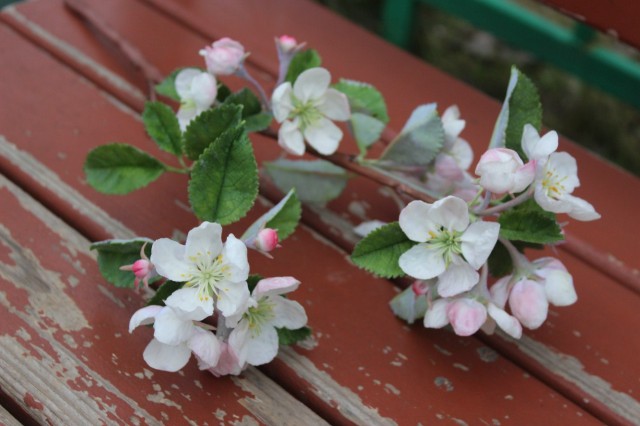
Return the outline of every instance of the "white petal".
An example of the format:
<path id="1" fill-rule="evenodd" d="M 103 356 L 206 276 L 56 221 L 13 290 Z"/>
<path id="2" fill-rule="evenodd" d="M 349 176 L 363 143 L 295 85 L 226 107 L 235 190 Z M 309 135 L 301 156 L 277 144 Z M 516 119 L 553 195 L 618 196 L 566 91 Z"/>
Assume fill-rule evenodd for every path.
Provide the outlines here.
<path id="1" fill-rule="evenodd" d="M 293 104 L 291 99 L 292 89 L 291 83 L 285 82 L 278 86 L 274 91 L 272 95 L 272 108 L 275 120 L 282 123 L 289 115 L 293 109 Z"/>
<path id="2" fill-rule="evenodd" d="M 221 240 L 222 228 L 219 224 L 210 222 L 204 222 L 197 227 L 190 230 L 187 236 L 185 247 L 185 259 L 205 257 L 208 259 L 214 259 L 221 252 L 223 245 Z"/>
<path id="3" fill-rule="evenodd" d="M 199 113 L 198 109 L 194 106 L 189 106 L 181 105 L 176 115 L 177 119 L 178 119 L 180 128 L 182 132 L 185 132 L 188 126 L 192 120 L 196 118 Z"/>
<path id="4" fill-rule="evenodd" d="M 424 326 L 428 328 L 441 328 L 447 325 L 449 322 L 446 311 L 449 302 L 445 299 L 437 299 L 426 312 L 424 319 Z"/>
<path id="5" fill-rule="evenodd" d="M 271 278 L 263 279 L 258 282 L 252 293 L 253 297 L 258 298 L 258 299 L 266 296 L 279 295 L 295 291 L 301 283 L 293 277 L 273 277 Z"/>
<path id="6" fill-rule="evenodd" d="M 535 147 L 540 139 L 540 137 L 536 129 L 530 124 L 525 124 L 523 130 L 521 142 L 521 146 L 523 150 L 529 159 L 537 159 L 532 155 L 535 151 Z"/>
<path id="7" fill-rule="evenodd" d="M 531 158 L 536 159 L 543 159 L 549 156 L 557 150 L 558 146 L 558 134 L 554 131 L 550 131 L 540 138 L 538 142 L 534 146 L 531 152 Z"/>
<path id="8" fill-rule="evenodd" d="M 164 307 L 156 305 L 151 305 L 140 309 L 134 313 L 130 320 L 129 327 L 130 334 L 134 329 L 140 325 L 147 325 L 153 323 L 157 315 Z"/>
<path id="9" fill-rule="evenodd" d="M 422 279 L 428 279 L 433 278 L 441 274 L 445 269 L 445 262 L 441 253 L 425 244 L 418 244 L 413 247 L 401 255 L 399 259 L 399 266 L 405 273 L 415 278 Z"/>
<path id="10" fill-rule="evenodd" d="M 267 327 L 262 327 L 261 332 L 255 336 L 251 333 L 249 333 L 250 337 L 247 345 L 246 362 L 255 366 L 265 364 L 273 360 L 277 354 L 279 345 L 277 332 L 274 327 L 265 326 Z"/>
<path id="11" fill-rule="evenodd" d="M 491 299 L 499 308 L 504 309 L 509 295 L 508 288 L 509 290 L 509 283 L 513 276 L 509 275 L 499 279 L 496 283 L 492 285 L 490 289 Z"/>
<path id="12" fill-rule="evenodd" d="M 149 366 L 155 369 L 170 372 L 176 372 L 185 366 L 190 358 L 191 352 L 185 345 L 175 345 L 177 346 L 163 344 L 154 338 L 147 346 L 143 353 L 143 357 Z"/>
<path id="13" fill-rule="evenodd" d="M 301 73 L 294 83 L 293 90 L 295 97 L 303 103 L 305 103 L 310 100 L 317 99 L 324 95 L 328 88 L 331 80 L 331 75 L 325 68 L 311 68 Z"/>
<path id="14" fill-rule="evenodd" d="M 228 343 L 234 353 L 237 357 L 239 365 L 244 365 L 246 362 L 247 354 L 250 344 L 250 334 L 248 320 L 241 320 L 238 324 L 232 331 L 229 336 Z"/>
<path id="15" fill-rule="evenodd" d="M 459 135 L 465 127 L 466 123 L 465 120 L 460 119 L 460 113 L 459 109 L 457 105 L 450 105 L 444 112 L 441 119 L 444 130 L 446 137 L 451 140 L 455 140 Z"/>
<path id="16" fill-rule="evenodd" d="M 477 270 L 485 263 L 492 251 L 497 241 L 499 233 L 500 227 L 499 223 L 480 221 L 470 225 L 461 237 L 461 247 L 462 253 L 465 259 L 473 268 Z"/>
<path id="17" fill-rule="evenodd" d="M 577 175 L 577 163 L 574 157 L 565 152 L 560 152 L 558 153 L 554 153 L 550 156 L 546 167 L 549 169 L 555 170 L 558 175 L 562 177 L 562 184 L 566 193 L 572 193 L 574 189 L 580 185 Z"/>
<path id="18" fill-rule="evenodd" d="M 546 274 L 544 287 L 548 301 L 555 306 L 569 306 L 577 301 L 577 295 L 574 288 L 572 276 L 568 272 L 560 270 L 552 270 Z"/>
<path id="19" fill-rule="evenodd" d="M 435 231 L 432 224 L 427 220 L 429 212 L 432 207 L 432 205 L 419 200 L 414 200 L 407 205 L 400 213 L 399 218 L 399 224 L 402 230 L 410 240 L 418 242 L 425 242 L 431 238 L 429 234 L 430 231 Z"/>
<path id="20" fill-rule="evenodd" d="M 224 316 L 229 316 L 233 315 L 241 309 L 245 307 L 246 302 L 250 295 L 249 292 L 247 282 L 238 282 L 234 283 L 226 281 L 216 284 L 218 291 L 218 298 L 216 304 L 217 308 L 222 312 Z"/>
<path id="21" fill-rule="evenodd" d="M 548 196 L 544 188 L 539 181 L 535 187 L 534 198 L 538 205 L 547 211 L 555 213 L 565 213 L 570 212 L 572 208 L 571 204 L 562 199 L 557 200 L 552 198 Z"/>
<path id="22" fill-rule="evenodd" d="M 577 220 L 584 221 L 590 221 L 599 219 L 602 216 L 598 213 L 597 213 L 592 205 L 586 201 L 580 198 L 571 195 L 567 195 L 564 197 L 564 201 L 570 204 L 571 208 L 568 213 L 569 216 Z"/>
<path id="23" fill-rule="evenodd" d="M 522 192 L 534 181 L 536 173 L 536 161 L 531 161 L 526 164 L 518 168 L 515 172 L 513 178 L 513 186 L 510 192 L 517 193 Z"/>
<path id="24" fill-rule="evenodd" d="M 184 261 L 185 248 L 184 246 L 168 238 L 162 238 L 155 241 L 152 246 L 151 257 L 150 259 L 155 267 L 158 274 L 173 281 L 180 282 L 186 281 L 190 275 L 191 264 Z"/>
<path id="25" fill-rule="evenodd" d="M 227 267 L 227 280 L 234 282 L 239 282 L 246 281 L 249 275 L 249 270 L 250 268 L 247 257 L 247 249 L 246 245 L 232 234 L 230 234 L 227 239 L 222 252 L 223 259 Z"/>
<path id="26" fill-rule="evenodd" d="M 196 327 L 192 337 L 187 343 L 188 348 L 192 351 L 198 360 L 200 370 L 208 369 L 216 366 L 219 360 L 221 353 L 221 346 L 219 341 L 216 336 L 212 333 Z"/>
<path id="27" fill-rule="evenodd" d="M 291 300 L 289 300 L 281 296 L 270 296 L 269 301 L 274 304 L 273 311 L 275 317 L 270 323 L 275 327 L 282 328 L 286 328 L 294 330 L 305 326 L 307 322 L 307 316 L 303 307 L 298 302 Z"/>
<path id="28" fill-rule="evenodd" d="M 298 127 L 298 125 L 294 122 L 288 120 L 283 122 L 278 133 L 278 144 L 286 151 L 291 154 L 299 156 L 303 155 L 305 152 L 304 138 Z"/>
<path id="29" fill-rule="evenodd" d="M 467 203 L 463 200 L 454 196 L 449 196 L 434 203 L 429 213 L 429 218 L 432 222 L 449 230 L 463 231 L 469 226 L 469 216 Z"/>
<path id="30" fill-rule="evenodd" d="M 530 329 L 535 329 L 541 326 L 547 317 L 548 309 L 548 303 L 545 291 L 542 285 L 536 282 L 529 280 L 522 280 L 514 285 L 509 298 L 509 305 L 514 316 L 520 321 L 522 325 Z"/>
<path id="31" fill-rule="evenodd" d="M 466 140 L 458 138 L 453 145 L 449 153 L 456 161 L 459 166 L 462 170 L 467 170 L 473 162 L 473 151 L 469 143 Z"/>
<path id="32" fill-rule="evenodd" d="M 226 375 L 238 375 L 242 370 L 242 366 L 239 362 L 237 357 L 233 349 L 229 344 L 225 343 L 221 343 L 221 353 L 220 357 L 216 366 L 208 370 L 215 376 L 218 377 Z"/>
<path id="33" fill-rule="evenodd" d="M 215 77 L 206 72 L 203 72 L 194 78 L 191 87 L 191 98 L 195 103 L 199 110 L 206 110 L 213 104 L 216 99 L 217 93 L 217 83 Z"/>
<path id="34" fill-rule="evenodd" d="M 156 317 L 154 325 L 154 337 L 159 341 L 168 345 L 177 345 L 186 341 L 191 338 L 193 325 L 191 321 L 185 320 L 177 315 L 172 308 L 165 308 Z"/>
<path id="35" fill-rule="evenodd" d="M 452 261 L 448 267 L 438 278 L 438 294 L 444 297 L 449 297 L 454 296 L 469 290 L 476 284 L 478 283 L 479 275 L 468 263 L 464 261 L 458 256 L 454 255 Z"/>
<path id="36" fill-rule="evenodd" d="M 487 309 L 488 313 L 495 321 L 501 329 L 511 336 L 517 339 L 521 338 L 522 332 L 522 327 L 518 320 L 514 317 L 510 315 L 495 305 L 490 303 Z"/>
<path id="37" fill-rule="evenodd" d="M 201 300 L 198 294 L 198 289 L 194 287 L 185 287 L 174 292 L 165 300 L 165 304 L 174 310 L 176 314 L 185 320 L 194 321 L 200 321 L 213 314 L 213 300 L 209 298 Z"/>
<path id="38" fill-rule="evenodd" d="M 327 155 L 333 154 L 337 149 L 342 138 L 343 134 L 342 130 L 327 118 L 322 117 L 304 130 L 304 137 L 313 148 L 317 150 L 320 154 Z"/>
<path id="39" fill-rule="evenodd" d="M 187 68 L 182 70 L 176 75 L 175 82 L 175 89 L 181 100 L 190 99 L 191 95 L 191 86 L 194 78 L 201 74 L 202 72 L 201 70 L 194 68 Z"/>
<path id="40" fill-rule="evenodd" d="M 477 332 L 487 319 L 487 312 L 484 305 L 475 300 L 471 299 L 461 298 L 449 303 L 446 310 L 448 319 L 457 335 L 462 336 L 469 336 Z"/>
<path id="41" fill-rule="evenodd" d="M 345 94 L 334 89 L 328 89 L 324 96 L 322 101 L 318 106 L 319 111 L 329 119 L 337 121 L 347 121 L 350 117 L 350 108 L 348 100 Z"/>

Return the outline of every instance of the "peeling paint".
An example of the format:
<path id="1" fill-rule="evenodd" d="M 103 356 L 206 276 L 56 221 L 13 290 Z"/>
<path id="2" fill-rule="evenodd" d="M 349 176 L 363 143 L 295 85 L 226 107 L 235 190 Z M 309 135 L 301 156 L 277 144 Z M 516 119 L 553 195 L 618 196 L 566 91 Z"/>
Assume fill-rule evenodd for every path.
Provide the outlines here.
<path id="1" fill-rule="evenodd" d="M 476 351 L 480 359 L 485 362 L 489 363 L 497 361 L 499 356 L 497 352 L 494 350 L 490 348 L 485 346 L 482 346 L 478 348 L 477 347 Z"/>
<path id="2" fill-rule="evenodd" d="M 439 376 L 434 379 L 434 383 L 436 387 L 445 390 L 446 392 L 450 392 L 454 390 L 454 387 L 451 381 L 447 378 L 442 376 Z"/>
<path id="3" fill-rule="evenodd" d="M 397 396 L 400 395 L 401 392 L 394 386 L 392 384 L 386 383 L 384 386 L 385 391 L 386 391 L 389 393 L 391 393 Z"/>

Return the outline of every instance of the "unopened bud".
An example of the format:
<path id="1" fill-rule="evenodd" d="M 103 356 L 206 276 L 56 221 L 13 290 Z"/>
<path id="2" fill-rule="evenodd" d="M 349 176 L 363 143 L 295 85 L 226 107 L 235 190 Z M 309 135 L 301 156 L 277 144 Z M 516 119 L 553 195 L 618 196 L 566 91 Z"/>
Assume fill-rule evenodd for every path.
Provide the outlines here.
<path id="1" fill-rule="evenodd" d="M 283 35 L 276 38 L 276 43 L 279 50 L 283 53 L 290 53 L 294 51 L 298 46 L 297 40 L 293 37 L 287 35 Z"/>
<path id="2" fill-rule="evenodd" d="M 254 242 L 255 249 L 265 252 L 270 252 L 274 250 L 278 245 L 279 240 L 278 235 L 276 230 L 269 228 L 265 228 L 259 232 Z"/>

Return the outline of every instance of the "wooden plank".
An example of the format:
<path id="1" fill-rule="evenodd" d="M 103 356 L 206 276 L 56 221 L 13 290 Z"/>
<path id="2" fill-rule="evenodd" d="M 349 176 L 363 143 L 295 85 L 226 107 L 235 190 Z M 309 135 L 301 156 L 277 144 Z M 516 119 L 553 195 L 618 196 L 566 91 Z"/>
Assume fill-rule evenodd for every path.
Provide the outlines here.
<path id="1" fill-rule="evenodd" d="M 19 426 L 22 424 L 14 417 L 2 406 L 0 406 L 0 425 L 7 426 Z"/>
<path id="2" fill-rule="evenodd" d="M 0 228 L 0 280 L 3 290 L 0 294 L 0 310 L 3 320 L 0 326 L 0 365 L 4 373 L 0 379 L 0 388 L 39 423 L 62 424 L 94 424 L 98 423 L 155 424 L 186 422 L 201 424 L 245 422 L 249 424 L 326 424 L 322 420 L 257 370 L 251 369 L 242 377 L 217 380 L 207 373 L 198 371 L 193 362 L 179 375 L 148 370 L 140 355 L 151 337 L 150 330 L 131 336 L 126 333 L 129 317 L 142 303 L 141 297 L 134 292 L 105 285 L 97 269 L 94 254 L 88 251 L 89 242 L 12 183 L 0 176 L 0 195 L 3 200 L 3 224 Z M 202 404 L 202 398 L 207 398 L 211 403 Z"/>
<path id="3" fill-rule="evenodd" d="M 308 346 L 284 351 L 280 359 L 267 370 L 291 392 L 309 404 L 332 423 L 378 424 L 452 418 L 472 422 L 510 419 L 517 422 L 535 419 L 542 421 L 549 413 L 569 424 L 595 421 L 588 414 L 475 340 L 461 339 L 448 333 L 415 333 L 380 312 L 396 291 L 385 281 L 374 279 L 351 265 L 342 252 L 318 235 L 303 228 L 276 255 L 288 262 L 275 264 L 260 256 L 251 260 L 253 269 L 274 274 L 293 274 L 303 281 L 303 286 L 294 297 L 304 303 L 310 317 L 315 339 Z M 9 129 L 12 136 L 5 138 L 1 167 L 19 178 L 33 167 L 57 177 L 60 188 L 41 188 L 43 184 L 27 179 L 20 180 L 29 190 L 40 194 L 53 193 L 51 205 L 72 220 L 78 209 L 63 195 L 69 192 L 97 208 L 105 211 L 138 232 L 155 237 L 177 226 L 183 231 L 190 228 L 191 214 L 183 208 L 174 209 L 172 205 L 186 203 L 184 187 L 166 180 L 152 186 L 139 195 L 117 199 L 86 191 L 79 179 L 83 153 L 75 153 L 103 143 L 98 131 L 108 134 L 95 117 L 116 126 L 123 139 L 138 146 L 149 145 L 132 113 L 114 107 L 111 101 L 84 83 L 78 84 L 80 77 L 60 67 L 33 48 L 7 35 L 1 41 L 16 50 L 9 55 L 13 77 L 19 71 L 27 81 L 43 79 L 41 91 L 54 80 L 65 97 L 86 102 L 65 104 L 66 120 L 54 113 L 59 107 L 55 99 L 44 96 L 37 114 L 39 121 L 36 134 L 24 134 L 32 126 L 19 108 L 0 127 Z M 24 95 L 0 85 L 2 99 L 23 99 L 24 105 L 30 105 L 40 91 Z M 63 161 L 39 150 L 45 137 L 52 141 L 55 151 L 68 153 Z M 86 226 L 87 232 L 100 236 L 100 221 Z M 73 129 L 80 129 L 79 136 L 74 140 L 67 140 Z M 357 311 L 352 308 L 356 303 L 373 308 Z M 161 202 L 163 215 L 153 217 Z"/>

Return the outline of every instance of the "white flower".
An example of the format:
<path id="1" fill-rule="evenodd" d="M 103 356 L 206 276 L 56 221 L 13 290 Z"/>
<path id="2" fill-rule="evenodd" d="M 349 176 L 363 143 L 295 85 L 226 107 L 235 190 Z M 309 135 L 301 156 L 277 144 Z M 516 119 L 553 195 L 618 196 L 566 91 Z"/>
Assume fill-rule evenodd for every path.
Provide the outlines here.
<path id="1" fill-rule="evenodd" d="M 229 344 L 237 356 L 239 365 L 246 363 L 253 365 L 260 365 L 270 362 L 277 355 L 278 347 L 278 336 L 276 328 L 299 329 L 307 324 L 307 317 L 303 307 L 299 303 L 285 298 L 280 295 L 296 290 L 300 282 L 291 277 L 278 277 L 260 280 L 252 293 L 248 309 L 242 316 L 229 337 Z"/>
<path id="2" fill-rule="evenodd" d="M 518 154 L 513 150 L 505 148 L 494 148 L 485 152 L 481 157 L 476 167 L 475 172 L 480 178 L 480 185 L 487 190 L 496 194 L 513 193 L 518 193 L 524 190 L 533 182 L 535 175 L 535 162 L 530 162 L 524 165 Z"/>
<path id="3" fill-rule="evenodd" d="M 438 277 L 438 293 L 444 297 L 450 297 L 471 289 L 479 281 L 479 275 L 476 271 L 484 264 L 496 243 L 499 231 L 499 224 L 481 221 L 469 224 L 469 214 L 467 204 L 459 198 L 450 196 L 431 204 L 420 201 L 413 201 L 402 210 L 399 220 L 400 227 L 410 240 L 420 243 L 401 255 L 399 265 L 404 272 L 413 277 L 420 279 L 427 279 Z"/>
<path id="4" fill-rule="evenodd" d="M 530 124 L 526 124 L 524 127 L 521 142 L 522 149 L 530 160 L 533 160 L 544 163 L 552 153 L 556 151 L 558 147 L 558 135 L 555 131 L 551 131 L 540 137 L 536 129 Z"/>
<path id="5" fill-rule="evenodd" d="M 460 112 L 457 105 L 452 105 L 445 110 L 441 119 L 445 136 L 445 141 L 442 155 L 447 155 L 453 158 L 462 171 L 467 170 L 473 161 L 473 151 L 469 143 L 465 140 L 459 137 L 466 124 L 465 120 L 460 119 Z"/>
<path id="6" fill-rule="evenodd" d="M 217 83 L 215 77 L 208 73 L 194 68 L 187 68 L 178 73 L 175 80 L 175 88 L 180 98 L 181 104 L 179 109 L 177 115 L 181 130 L 184 132 L 189 123 L 205 110 L 209 109 L 216 99 L 217 93 Z"/>
<path id="7" fill-rule="evenodd" d="M 551 154 L 545 164 L 537 173 L 534 197 L 536 201 L 544 210 L 556 213 L 565 213 L 575 219 L 583 221 L 599 220 L 600 216 L 595 210 L 591 204 L 586 201 L 571 194 L 575 188 L 579 186 L 579 180 L 577 176 L 577 165 L 575 160 L 570 154 L 563 152 Z"/>
<path id="8" fill-rule="evenodd" d="M 244 306 L 249 296 L 247 281 L 249 270 L 246 245 L 230 234 L 224 245 L 221 240 L 222 227 L 216 223 L 203 222 L 200 226 L 193 229 L 188 233 L 186 244 L 182 245 L 167 238 L 156 240 L 152 247 L 151 261 L 155 266 L 158 274 L 175 282 L 186 282 L 185 286 L 194 288 L 192 300 L 185 296 L 177 307 L 189 311 L 192 305 L 201 301 L 210 305 L 212 310 L 214 298 L 216 299 L 216 307 L 226 316 L 232 315 Z"/>
<path id="9" fill-rule="evenodd" d="M 208 71 L 215 75 L 229 75 L 234 73 L 241 65 L 245 57 L 244 47 L 238 42 L 229 38 L 225 37 L 214 42 L 211 46 L 207 46 L 198 53 L 205 58 Z"/>
<path id="10" fill-rule="evenodd" d="M 292 87 L 291 82 L 286 82 L 278 86 L 274 91 L 272 97 L 272 104 L 274 117 L 281 125 L 278 137 L 278 142 L 287 152 L 297 155 L 303 155 L 305 151 L 304 139 L 320 153 L 325 155 L 329 155 L 335 152 L 343 135 L 342 131 L 330 120 L 339 121 L 349 120 L 350 114 L 350 109 L 347 97 L 342 93 L 329 87 L 331 76 L 325 68 L 312 68 L 301 73 Z"/>
<path id="11" fill-rule="evenodd" d="M 140 309 L 132 316 L 129 326 L 129 333 L 139 325 L 154 323 L 154 338 L 146 347 L 143 356 L 148 365 L 159 370 L 174 372 L 184 367 L 188 361 L 192 352 L 197 358 L 201 369 L 207 369 L 216 365 L 220 356 L 220 345 L 215 335 L 199 327 L 195 323 L 211 315 L 213 311 L 212 306 L 201 302 L 195 297 L 196 289 L 184 288 L 174 292 L 165 302 L 165 307 L 154 305 Z M 185 299 L 198 301 L 191 305 L 192 310 L 186 310 L 182 301 Z"/>

